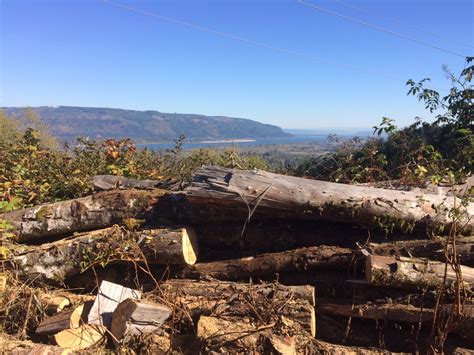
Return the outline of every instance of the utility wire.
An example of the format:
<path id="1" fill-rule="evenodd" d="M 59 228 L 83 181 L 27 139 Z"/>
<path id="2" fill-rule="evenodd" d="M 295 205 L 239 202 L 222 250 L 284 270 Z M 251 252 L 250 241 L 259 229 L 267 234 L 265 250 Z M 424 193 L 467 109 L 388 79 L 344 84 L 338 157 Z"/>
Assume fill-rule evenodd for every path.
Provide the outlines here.
<path id="1" fill-rule="evenodd" d="M 284 53 L 302 58 L 311 61 L 315 61 L 341 67 L 368 74 L 377 77 L 383 77 L 401 82 L 406 83 L 406 79 L 384 73 L 339 62 L 330 60 L 316 56 L 310 55 L 306 53 L 291 50 L 238 36 L 225 32 L 215 30 L 188 22 L 139 9 L 111 1 L 107 0 L 102 0 L 107 4 L 111 5 L 140 14 L 156 18 L 160 20 L 166 21 L 201 31 L 210 33 L 241 42 L 260 47 Z M 440 92 L 445 90 L 436 89 Z"/>
<path id="2" fill-rule="evenodd" d="M 333 1 L 342 5 L 370 15 L 376 17 L 378 17 L 393 23 L 406 26 L 402 21 L 385 16 L 354 5 L 341 0 L 333 0 Z M 417 31 L 423 33 L 442 39 L 447 39 L 448 37 L 423 29 L 419 27 L 416 27 L 412 25 L 407 26 Z M 449 39 L 458 43 L 466 47 L 474 48 L 474 45 L 466 43 L 450 37 Z"/>
<path id="3" fill-rule="evenodd" d="M 344 19 L 350 21 L 372 28 L 389 34 L 409 40 L 416 43 L 442 51 L 448 53 L 464 58 L 467 56 L 438 46 L 437 46 L 400 33 L 377 26 L 354 18 L 341 14 L 331 11 L 316 5 L 310 4 L 301 0 L 295 0 L 299 3 L 324 13 Z"/>

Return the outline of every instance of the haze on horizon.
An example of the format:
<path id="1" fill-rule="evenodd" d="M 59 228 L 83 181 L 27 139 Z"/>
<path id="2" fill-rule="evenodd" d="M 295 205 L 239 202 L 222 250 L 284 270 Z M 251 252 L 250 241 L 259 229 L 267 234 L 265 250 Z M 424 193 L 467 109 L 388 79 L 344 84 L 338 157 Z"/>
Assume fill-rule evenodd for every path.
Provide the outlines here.
<path id="1" fill-rule="evenodd" d="M 406 94 L 405 80 L 430 77 L 434 88 L 447 90 L 449 83 L 440 67 L 445 64 L 456 73 L 465 65 L 463 55 L 472 55 L 474 40 L 473 20 L 474 2 L 469 0 L 408 1 L 340 0 L 311 1 L 281 0 L 270 1 L 162 0 L 117 1 L 85 0 L 62 1 L 56 0 L 5 0 L 0 3 L 1 41 L 0 106 L 76 106 L 103 107 L 241 117 L 289 128 L 309 129 L 328 128 L 368 128 L 380 122 L 382 116 L 394 117 L 399 125 L 410 124 L 416 116 L 428 118 L 422 104 Z M 399 34 L 393 35 L 310 7 L 315 6 Z M 403 35 L 425 43 L 407 40 Z"/>

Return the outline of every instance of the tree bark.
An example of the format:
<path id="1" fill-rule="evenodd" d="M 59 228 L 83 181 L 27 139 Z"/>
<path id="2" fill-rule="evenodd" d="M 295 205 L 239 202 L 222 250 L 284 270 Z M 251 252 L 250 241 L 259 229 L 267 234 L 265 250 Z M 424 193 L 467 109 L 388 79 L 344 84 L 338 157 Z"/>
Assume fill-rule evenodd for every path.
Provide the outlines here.
<path id="1" fill-rule="evenodd" d="M 180 296 L 184 296 L 203 297 L 213 299 L 230 297 L 237 292 L 248 292 L 246 291 L 257 292 L 266 297 L 273 297 L 276 293 L 280 297 L 285 297 L 306 300 L 310 305 L 315 306 L 315 288 L 309 285 L 287 286 L 276 283 L 252 284 L 221 281 L 217 282 L 213 281 L 206 281 L 186 280 L 172 279 L 161 285 L 161 291 Z"/>
<path id="2" fill-rule="evenodd" d="M 63 330 L 72 328 L 76 328 L 80 326 L 84 320 L 84 311 L 85 305 L 80 305 L 69 310 L 58 313 L 45 319 L 40 323 L 36 329 L 36 334 L 50 335 L 55 334 Z"/>
<path id="3" fill-rule="evenodd" d="M 303 271 L 312 270 L 347 270 L 350 265 L 352 258 L 352 252 L 350 249 L 327 246 L 304 248 L 277 253 L 264 254 L 253 257 L 204 263 L 199 263 L 182 271 L 181 276 L 191 278 L 207 276 L 222 280 L 247 280 L 252 277 L 257 277 L 273 275 L 283 272 Z"/>
<path id="4" fill-rule="evenodd" d="M 423 309 L 409 305 L 397 304 L 385 304 L 381 305 L 369 304 L 356 305 L 353 307 L 349 304 L 336 304 L 327 299 L 318 299 L 317 311 L 321 313 L 336 316 L 370 319 L 382 320 L 399 321 L 415 323 L 432 321 L 434 313 L 432 309 Z"/>
<path id="5" fill-rule="evenodd" d="M 91 180 L 90 184 L 97 190 L 131 189 L 148 190 L 158 189 L 175 190 L 181 185 L 178 181 L 172 179 L 154 180 L 134 179 L 121 176 L 109 175 L 95 175 Z"/>
<path id="6" fill-rule="evenodd" d="M 183 264 L 193 264 L 197 261 L 198 252 L 196 236 L 192 228 L 162 229 L 148 229 L 136 231 L 129 231 L 118 226 L 86 233 L 72 238 L 61 240 L 36 247 L 30 247 L 14 256 L 12 260 L 16 268 L 18 275 L 25 279 L 33 279 L 56 283 L 60 283 L 94 265 L 124 262 L 146 262 L 150 264 L 168 265 Z"/>
<path id="7" fill-rule="evenodd" d="M 440 262 L 409 258 L 401 258 L 371 255 L 367 257 L 365 271 L 367 281 L 372 284 L 380 286 L 388 286 L 398 288 L 418 289 L 419 288 L 433 288 L 438 286 L 443 283 L 445 272 L 445 264 Z M 466 266 L 461 266 L 463 281 L 467 286 L 468 290 L 472 288 L 474 284 L 474 269 Z M 449 284 L 453 284 L 457 278 L 452 268 L 448 264 L 446 279 Z"/>
<path id="8" fill-rule="evenodd" d="M 2 218 L 13 224 L 18 242 L 38 242 L 48 238 L 66 236 L 78 232 L 104 228 L 119 223 L 128 218 L 145 218 L 151 207 L 165 192 L 161 190 L 147 191 L 126 190 L 122 191 L 112 191 L 99 193 L 95 195 L 65 201 L 41 205 L 7 213 Z"/>
<path id="9" fill-rule="evenodd" d="M 251 172 L 215 167 L 204 167 L 197 171 L 190 186 L 186 190 L 186 197 L 192 207 L 192 213 L 196 220 L 212 215 L 215 219 L 244 221 L 252 214 L 253 219 L 285 218 L 317 221 L 321 220 L 394 230 L 411 231 L 415 228 L 419 231 L 424 231 L 428 228 L 438 230 L 442 228 L 447 231 L 452 223 L 445 212 L 454 206 L 455 197 L 449 198 L 430 194 L 422 195 L 412 192 L 389 190 L 312 180 L 257 171 Z M 458 224 L 466 227 L 461 231 L 469 235 L 474 229 L 474 204 L 468 204 Z M 455 205 L 460 206 L 459 198 Z"/>

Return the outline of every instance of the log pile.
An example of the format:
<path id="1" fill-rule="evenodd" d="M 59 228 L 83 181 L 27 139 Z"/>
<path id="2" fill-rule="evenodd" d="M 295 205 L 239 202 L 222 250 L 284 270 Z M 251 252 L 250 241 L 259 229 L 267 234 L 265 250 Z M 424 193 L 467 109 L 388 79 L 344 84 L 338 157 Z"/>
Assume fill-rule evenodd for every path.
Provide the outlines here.
<path id="1" fill-rule="evenodd" d="M 185 188 L 173 181 L 145 181 L 107 176 L 96 176 L 91 183 L 99 192 L 90 196 L 6 213 L 3 217 L 14 226 L 15 240 L 4 242 L 10 253 L 6 265 L 9 277 L 35 287 L 48 285 L 49 291 L 41 292 L 42 318 L 33 331 L 24 330 L 31 341 L 17 347 L 77 351 L 101 347 L 118 348 L 140 344 L 151 353 L 174 351 L 191 353 L 202 352 L 312 353 L 329 351 L 333 353 L 370 352 L 374 353 L 427 351 L 435 338 L 444 337 L 448 354 L 455 348 L 474 349 L 472 335 L 474 320 L 474 204 L 465 202 L 460 194 L 434 194 L 429 191 L 401 191 L 316 181 L 256 171 L 245 171 L 203 166 Z"/>

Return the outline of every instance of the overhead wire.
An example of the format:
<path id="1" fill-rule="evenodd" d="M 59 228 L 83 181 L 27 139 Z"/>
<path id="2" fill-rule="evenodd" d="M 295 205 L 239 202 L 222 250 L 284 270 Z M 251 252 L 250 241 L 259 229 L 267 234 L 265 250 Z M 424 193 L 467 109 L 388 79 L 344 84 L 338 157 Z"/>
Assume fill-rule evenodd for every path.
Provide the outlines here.
<path id="1" fill-rule="evenodd" d="M 364 21 L 332 11 L 316 5 L 308 3 L 302 0 L 295 0 L 299 3 L 303 5 L 324 13 L 350 21 L 375 29 L 379 31 L 387 33 L 416 43 L 439 50 L 459 57 L 466 58 L 467 56 L 439 46 L 423 41 L 417 39 L 403 34 L 398 32 L 393 31 Z"/>

